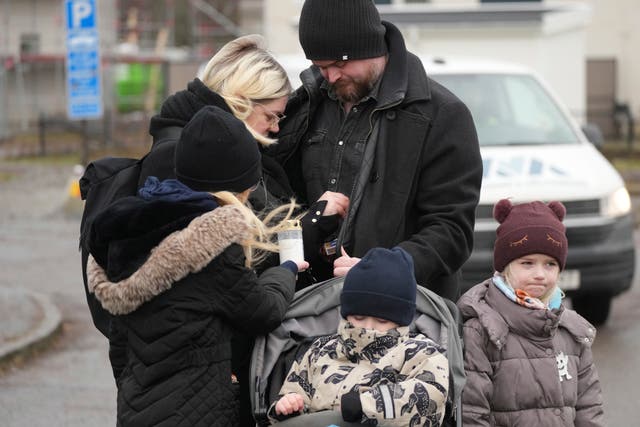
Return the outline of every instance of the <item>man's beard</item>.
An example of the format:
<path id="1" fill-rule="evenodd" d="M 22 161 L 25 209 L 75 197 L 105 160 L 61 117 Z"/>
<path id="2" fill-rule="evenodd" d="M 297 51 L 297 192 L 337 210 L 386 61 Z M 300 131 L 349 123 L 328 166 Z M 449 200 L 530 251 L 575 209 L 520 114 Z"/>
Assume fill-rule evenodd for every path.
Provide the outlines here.
<path id="1" fill-rule="evenodd" d="M 361 100 L 372 91 L 383 72 L 384 68 L 379 67 L 372 65 L 364 79 L 355 79 L 347 77 L 342 77 L 332 85 L 335 94 L 342 103 L 349 103 L 354 104 Z"/>

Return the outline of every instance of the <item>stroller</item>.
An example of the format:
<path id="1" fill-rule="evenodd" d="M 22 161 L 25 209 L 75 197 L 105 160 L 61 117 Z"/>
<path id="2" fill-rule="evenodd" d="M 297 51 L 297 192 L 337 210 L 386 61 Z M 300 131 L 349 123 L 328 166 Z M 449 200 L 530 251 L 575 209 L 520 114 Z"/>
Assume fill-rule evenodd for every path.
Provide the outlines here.
<path id="1" fill-rule="evenodd" d="M 297 353 L 306 350 L 317 336 L 335 334 L 340 318 L 339 307 L 343 278 L 335 278 L 314 285 L 297 292 L 280 326 L 268 335 L 256 339 L 251 359 L 250 376 L 254 380 L 250 383 L 252 408 L 258 426 L 269 425 L 267 412 L 272 402 L 276 400 L 280 389 Z M 427 289 L 419 286 L 416 298 L 416 315 L 410 329 L 420 332 L 440 344 L 445 349 L 450 369 L 450 388 L 445 416 L 442 426 L 461 427 L 461 395 L 465 380 L 461 332 L 461 319 L 456 305 Z M 279 423 L 282 427 L 293 426 L 339 426 L 344 427 L 361 425 L 343 421 L 341 414 L 335 411 L 323 411 L 314 413 L 300 415 Z"/>

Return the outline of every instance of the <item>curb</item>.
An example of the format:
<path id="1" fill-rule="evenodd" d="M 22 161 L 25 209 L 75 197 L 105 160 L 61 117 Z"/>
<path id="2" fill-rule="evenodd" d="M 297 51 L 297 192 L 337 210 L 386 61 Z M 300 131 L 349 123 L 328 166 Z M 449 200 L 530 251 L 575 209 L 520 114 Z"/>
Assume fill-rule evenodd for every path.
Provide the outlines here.
<path id="1" fill-rule="evenodd" d="M 4 365 L 16 358 L 20 356 L 28 353 L 43 345 L 59 331 L 61 330 L 61 321 L 62 317 L 60 311 L 51 301 L 48 296 L 33 291 L 25 290 L 19 290 L 23 295 L 31 299 L 33 303 L 37 305 L 42 313 L 42 318 L 36 327 L 32 328 L 19 337 L 10 341 L 0 342 L 0 366 Z"/>

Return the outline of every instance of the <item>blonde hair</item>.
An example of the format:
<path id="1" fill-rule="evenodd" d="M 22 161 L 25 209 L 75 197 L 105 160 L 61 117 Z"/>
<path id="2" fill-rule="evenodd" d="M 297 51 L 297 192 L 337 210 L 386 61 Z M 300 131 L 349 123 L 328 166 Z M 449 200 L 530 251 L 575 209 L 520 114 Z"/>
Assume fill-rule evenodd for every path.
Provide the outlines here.
<path id="1" fill-rule="evenodd" d="M 293 199 L 287 204 L 278 207 L 272 210 L 261 219 L 255 214 L 253 210 L 239 199 L 234 193 L 227 191 L 220 191 L 212 194 L 222 206 L 227 205 L 233 205 L 239 207 L 250 227 L 250 236 L 241 243 L 246 258 L 245 265 L 248 267 L 252 267 L 261 262 L 272 252 L 279 252 L 279 248 L 275 240 L 278 232 L 285 227 L 286 221 L 294 217 L 294 211 L 299 207 Z M 300 215 L 294 219 L 299 219 Z"/>
<path id="2" fill-rule="evenodd" d="M 266 48 L 266 43 L 262 36 L 254 34 L 238 38 L 226 44 L 210 59 L 205 68 L 201 78 L 205 85 L 224 99 L 235 116 L 243 121 L 256 140 L 264 146 L 272 144 L 277 140 L 260 135 L 245 122 L 252 112 L 255 103 L 266 102 L 290 95 L 293 89 L 284 68 L 280 65 Z"/>

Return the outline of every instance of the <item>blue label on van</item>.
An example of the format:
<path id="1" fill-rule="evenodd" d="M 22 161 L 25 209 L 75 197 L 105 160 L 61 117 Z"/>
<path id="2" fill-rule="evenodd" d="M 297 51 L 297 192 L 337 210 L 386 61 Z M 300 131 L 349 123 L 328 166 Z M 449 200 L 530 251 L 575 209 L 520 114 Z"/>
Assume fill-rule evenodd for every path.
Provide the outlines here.
<path id="1" fill-rule="evenodd" d="M 565 177 L 569 175 L 565 170 L 555 165 L 553 165 L 536 158 L 529 158 L 522 156 L 498 160 L 490 158 L 483 159 L 483 178 L 507 178 L 527 176 L 544 176 Z"/>

